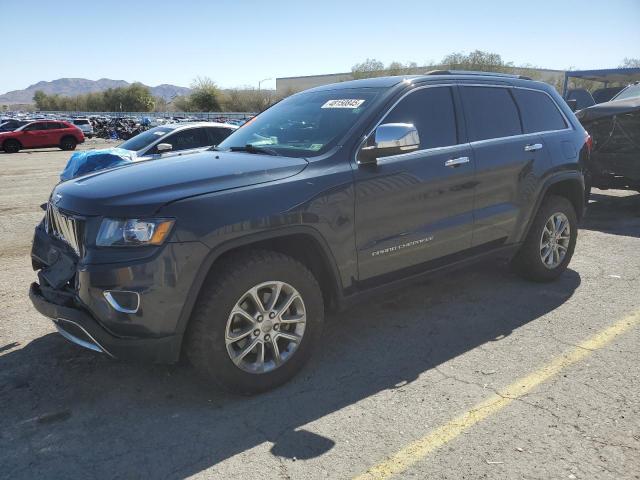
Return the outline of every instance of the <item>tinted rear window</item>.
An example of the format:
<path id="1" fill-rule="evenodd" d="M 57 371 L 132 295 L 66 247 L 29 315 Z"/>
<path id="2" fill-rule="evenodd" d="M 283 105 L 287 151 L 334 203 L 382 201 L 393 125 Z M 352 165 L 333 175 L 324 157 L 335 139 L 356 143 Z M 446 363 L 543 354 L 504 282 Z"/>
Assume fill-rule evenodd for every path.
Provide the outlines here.
<path id="1" fill-rule="evenodd" d="M 560 130 L 567 128 L 566 123 L 555 103 L 545 93 L 536 91 L 519 89 L 514 89 L 513 93 L 519 106 L 525 133 L 530 133 L 547 131 Z"/>
<path id="2" fill-rule="evenodd" d="M 434 87 L 418 90 L 408 95 L 397 104 L 389 114 L 384 118 L 383 123 L 411 123 L 417 128 L 420 138 L 420 149 L 434 148 L 453 145 L 457 144 L 457 134 L 455 113 L 451 91 L 450 87 Z"/>
<path id="3" fill-rule="evenodd" d="M 209 138 L 209 145 L 217 145 L 229 136 L 233 131 L 232 129 L 219 127 L 209 127 L 205 128 Z"/>
<path id="4" fill-rule="evenodd" d="M 89 121 L 85 119 L 86 120 L 75 120 L 72 122 L 76 125 L 89 125 L 90 122 Z"/>
<path id="5" fill-rule="evenodd" d="M 496 87 L 462 87 L 461 92 L 470 141 L 474 141 L 518 135 L 522 133 L 519 115 L 516 105 L 508 89 Z"/>

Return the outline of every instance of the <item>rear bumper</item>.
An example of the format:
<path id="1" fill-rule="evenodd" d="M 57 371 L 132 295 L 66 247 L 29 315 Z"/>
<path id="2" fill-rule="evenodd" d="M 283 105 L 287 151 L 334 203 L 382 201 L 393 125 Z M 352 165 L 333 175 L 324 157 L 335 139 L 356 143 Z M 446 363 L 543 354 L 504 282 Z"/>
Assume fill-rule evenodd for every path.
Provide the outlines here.
<path id="1" fill-rule="evenodd" d="M 131 360 L 149 361 L 159 363 L 172 363 L 178 361 L 182 335 L 175 335 L 157 338 L 123 338 L 115 336 L 106 330 L 89 314 L 81 309 L 57 304 L 46 299 L 43 295 L 38 284 L 33 282 L 29 291 L 29 296 L 35 308 L 43 315 L 53 320 L 59 332 L 69 341 L 88 349 L 104 353 L 113 358 Z"/>

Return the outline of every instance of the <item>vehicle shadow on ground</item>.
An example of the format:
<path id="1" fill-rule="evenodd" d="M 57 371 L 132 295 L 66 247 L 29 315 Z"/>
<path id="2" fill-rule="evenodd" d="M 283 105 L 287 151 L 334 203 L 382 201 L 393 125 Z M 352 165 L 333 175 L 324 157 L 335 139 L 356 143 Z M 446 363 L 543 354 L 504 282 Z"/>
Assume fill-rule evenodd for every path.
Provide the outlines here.
<path id="1" fill-rule="evenodd" d="M 630 194 L 623 196 L 618 196 L 595 193 L 591 193 L 590 200 L 586 215 L 579 228 L 612 234 L 625 236 L 640 237 L 640 194 Z"/>
<path id="2" fill-rule="evenodd" d="M 280 458 L 306 459 L 320 456 L 333 448 L 336 441 L 305 430 L 305 425 L 383 391 L 402 387 L 436 366 L 488 342 L 497 341 L 524 325 L 537 319 L 568 301 L 580 283 L 580 276 L 570 269 L 554 284 L 534 284 L 519 279 L 509 272 L 505 260 L 454 272 L 415 285 L 377 300 L 368 302 L 328 318 L 322 348 L 298 377 L 275 391 L 251 398 L 233 396 L 199 383 L 188 367 L 132 365 L 113 361 L 65 342 L 58 334 L 48 334 L 22 347 L 9 349 L 0 356 L 0 473 L 10 478 L 54 478 L 185 478 L 266 442 L 272 454 Z"/>

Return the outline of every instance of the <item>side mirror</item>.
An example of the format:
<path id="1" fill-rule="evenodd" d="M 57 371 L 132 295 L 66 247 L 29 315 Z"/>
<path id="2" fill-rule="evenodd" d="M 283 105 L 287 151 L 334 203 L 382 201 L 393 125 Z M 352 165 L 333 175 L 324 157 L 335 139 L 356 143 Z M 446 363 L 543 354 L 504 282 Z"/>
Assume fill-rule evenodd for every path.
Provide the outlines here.
<path id="1" fill-rule="evenodd" d="M 162 153 L 167 152 L 172 150 L 172 144 L 166 143 L 159 143 L 156 147 L 156 149 L 158 153 Z"/>
<path id="2" fill-rule="evenodd" d="M 577 109 L 578 104 L 577 99 L 566 99 L 566 102 L 572 112 L 575 112 Z"/>
<path id="3" fill-rule="evenodd" d="M 359 164 L 375 164 L 378 158 L 410 152 L 419 148 L 420 142 L 418 131 L 413 124 L 403 123 L 391 123 L 379 125 L 376 129 L 368 138 L 358 154 L 357 159 Z"/>

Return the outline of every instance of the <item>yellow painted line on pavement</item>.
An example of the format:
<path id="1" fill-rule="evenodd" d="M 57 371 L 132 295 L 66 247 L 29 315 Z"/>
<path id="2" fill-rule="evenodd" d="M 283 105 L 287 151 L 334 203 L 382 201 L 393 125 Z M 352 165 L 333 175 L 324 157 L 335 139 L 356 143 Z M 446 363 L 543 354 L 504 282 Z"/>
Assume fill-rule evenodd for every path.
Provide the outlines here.
<path id="1" fill-rule="evenodd" d="M 640 323 L 640 310 L 624 318 L 568 351 L 555 358 L 549 363 L 538 370 L 518 380 L 452 420 L 421 438 L 411 443 L 399 451 L 355 478 L 354 480 L 382 480 L 403 472 L 421 460 L 435 450 L 451 441 L 476 424 L 496 413 L 547 380 L 553 377 L 566 368 L 580 361 L 595 351 L 604 347 L 626 331 Z"/>

